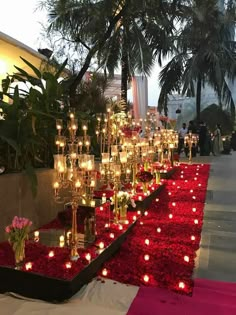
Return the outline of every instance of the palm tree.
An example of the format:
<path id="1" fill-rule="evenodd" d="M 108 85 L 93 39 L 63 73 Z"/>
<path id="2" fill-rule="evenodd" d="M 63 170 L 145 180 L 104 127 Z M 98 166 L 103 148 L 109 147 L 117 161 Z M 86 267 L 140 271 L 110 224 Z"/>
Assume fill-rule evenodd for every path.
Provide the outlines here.
<path id="1" fill-rule="evenodd" d="M 235 17 L 232 4 L 229 2 L 223 13 L 219 8 L 217 0 L 194 0 L 191 5 L 179 7 L 179 17 L 183 17 L 181 26 L 173 39 L 176 46 L 175 52 L 171 59 L 162 70 L 160 76 L 161 90 L 158 104 L 159 110 L 167 110 L 168 95 L 175 91 L 180 92 L 189 96 L 196 96 L 196 118 L 200 121 L 201 103 L 201 91 L 207 82 L 216 92 L 218 96 L 220 105 L 225 102 L 226 107 L 230 108 L 231 112 L 234 117 L 235 109 L 234 102 L 228 84 L 228 80 L 233 80 L 236 75 L 236 53 L 235 55 L 236 44 L 232 36 L 233 21 Z"/>
<path id="2" fill-rule="evenodd" d="M 58 0 L 52 1 L 48 0 L 43 2 L 49 13 L 49 17 L 50 25 L 47 32 L 57 31 L 61 33 L 62 38 L 68 39 L 68 43 L 73 43 L 73 48 L 83 52 L 84 61 L 79 71 L 76 75 L 71 85 L 71 101 L 79 84 L 94 58 L 98 57 L 98 64 L 111 74 L 121 63 L 122 73 L 122 82 L 121 91 L 122 97 L 126 102 L 127 96 L 127 80 L 137 71 L 143 74 L 149 74 L 154 60 L 155 52 L 161 61 L 163 45 L 166 45 L 164 33 L 167 28 L 171 29 L 172 19 L 168 17 L 170 14 L 169 9 L 181 1 L 177 0 L 170 1 L 154 0 L 114 0 L 86 1 Z M 153 42 L 157 43 L 154 48 Z"/>

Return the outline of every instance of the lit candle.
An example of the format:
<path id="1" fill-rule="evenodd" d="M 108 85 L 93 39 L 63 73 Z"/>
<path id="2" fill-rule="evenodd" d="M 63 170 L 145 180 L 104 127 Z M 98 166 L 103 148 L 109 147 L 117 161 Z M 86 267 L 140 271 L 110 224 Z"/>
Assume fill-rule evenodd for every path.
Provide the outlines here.
<path id="1" fill-rule="evenodd" d="M 66 262 L 65 267 L 68 269 L 70 269 L 72 266 L 71 262 Z"/>
<path id="2" fill-rule="evenodd" d="M 63 248 L 65 244 L 65 242 L 64 241 L 60 242 L 62 241 L 59 242 L 59 247 Z"/>
<path id="3" fill-rule="evenodd" d="M 198 223 L 198 220 L 196 219 L 195 218 L 194 222 L 197 226 Z"/>
<path id="4" fill-rule="evenodd" d="M 103 204 L 106 203 L 106 195 L 107 194 L 103 193 L 102 198 L 102 202 Z"/>
<path id="5" fill-rule="evenodd" d="M 141 201 L 142 201 L 142 196 L 138 196 L 138 200 Z"/>
<path id="6" fill-rule="evenodd" d="M 193 241 L 195 240 L 195 236 L 192 235 L 191 238 L 192 242 Z"/>
<path id="7" fill-rule="evenodd" d="M 39 237 L 39 231 L 35 231 L 34 233 L 34 237 L 37 238 Z"/>
<path id="8" fill-rule="evenodd" d="M 50 258 L 53 257 L 54 257 L 54 251 L 50 251 L 48 255 Z"/>
<path id="9" fill-rule="evenodd" d="M 95 187 L 95 180 L 91 180 L 90 187 Z"/>
<path id="10" fill-rule="evenodd" d="M 29 262 L 25 264 L 25 269 L 28 270 L 32 269 L 32 264 L 33 263 Z"/>
<path id="11" fill-rule="evenodd" d="M 115 238 L 114 233 L 110 233 L 110 238 L 114 238 L 114 236 Z"/>
<path id="12" fill-rule="evenodd" d="M 179 288 L 184 289 L 185 287 L 185 286 L 184 282 L 179 282 Z"/>
<path id="13" fill-rule="evenodd" d="M 145 211 L 144 214 L 146 217 L 148 215 L 148 211 Z"/>
<path id="14" fill-rule="evenodd" d="M 85 255 L 86 261 L 87 259 L 90 264 L 91 259 L 91 255 L 92 254 L 88 253 Z"/>
<path id="15" fill-rule="evenodd" d="M 53 185 L 53 187 L 55 190 L 59 188 L 59 183 L 57 182 L 56 181 Z"/>
<path id="16" fill-rule="evenodd" d="M 147 245 L 151 244 L 150 243 L 149 239 L 145 239 L 145 244 Z"/>
<path id="17" fill-rule="evenodd" d="M 157 228 L 157 232 L 160 233 L 161 232 L 161 228 Z"/>
<path id="18" fill-rule="evenodd" d="M 144 254 L 144 259 L 145 261 L 149 261 L 149 257 L 150 258 L 148 254 L 146 254 L 145 256 Z"/>
<path id="19" fill-rule="evenodd" d="M 136 221 L 137 217 L 135 216 L 133 216 L 133 221 Z"/>
<path id="20" fill-rule="evenodd" d="M 174 202 L 172 202 L 172 206 L 175 207 L 176 205 L 176 203 Z"/>
<path id="21" fill-rule="evenodd" d="M 143 282 L 148 282 L 149 280 L 149 276 L 148 275 L 144 275 L 143 280 L 145 281 Z"/>
<path id="22" fill-rule="evenodd" d="M 105 276 L 107 276 L 108 272 L 108 271 L 105 267 L 102 271 L 102 275 Z"/>
<path id="23" fill-rule="evenodd" d="M 192 208 L 192 211 L 195 212 L 196 212 L 196 208 Z"/>
<path id="24" fill-rule="evenodd" d="M 91 208 L 92 207 L 95 207 L 95 200 L 92 200 L 90 203 Z"/>
<path id="25" fill-rule="evenodd" d="M 184 256 L 184 261 L 189 262 L 189 256 Z"/>
<path id="26" fill-rule="evenodd" d="M 60 243 L 61 242 L 64 242 L 65 239 L 63 235 L 62 234 L 59 238 Z"/>
<path id="27" fill-rule="evenodd" d="M 173 218 L 173 214 L 169 214 L 169 218 L 172 219 Z"/>
<path id="28" fill-rule="evenodd" d="M 103 242 L 100 242 L 99 245 L 99 249 L 104 249 L 105 246 Z"/>

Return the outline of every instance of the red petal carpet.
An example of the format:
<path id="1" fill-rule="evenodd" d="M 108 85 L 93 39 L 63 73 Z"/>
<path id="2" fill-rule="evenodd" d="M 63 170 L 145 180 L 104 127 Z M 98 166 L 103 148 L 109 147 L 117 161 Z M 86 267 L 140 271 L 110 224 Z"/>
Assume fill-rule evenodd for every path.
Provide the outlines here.
<path id="1" fill-rule="evenodd" d="M 118 253 L 103 266 L 107 269 L 107 277 L 123 283 L 143 286 L 166 288 L 181 293 L 192 295 L 193 283 L 192 276 L 196 251 L 199 247 L 203 217 L 203 211 L 205 199 L 207 183 L 210 169 L 209 165 L 197 164 L 192 165 L 182 164 L 176 172 L 171 180 L 165 180 L 166 184 L 158 199 L 154 200 L 144 216 L 138 220 L 136 225 Z"/>

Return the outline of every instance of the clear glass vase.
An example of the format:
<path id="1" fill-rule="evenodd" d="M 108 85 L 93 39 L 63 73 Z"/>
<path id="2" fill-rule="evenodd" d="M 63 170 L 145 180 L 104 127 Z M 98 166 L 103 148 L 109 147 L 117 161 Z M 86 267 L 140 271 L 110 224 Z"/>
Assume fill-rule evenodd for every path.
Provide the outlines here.
<path id="1" fill-rule="evenodd" d="M 120 209 L 120 223 L 125 223 L 125 222 L 127 219 L 127 210 L 128 206 L 126 205 L 122 205 L 124 206 L 120 206 L 119 211 Z"/>
<path id="2" fill-rule="evenodd" d="M 15 269 L 20 270 L 22 267 L 24 262 L 25 256 L 25 240 L 19 240 L 21 241 L 14 242 L 12 246 L 14 252 L 15 260 Z"/>

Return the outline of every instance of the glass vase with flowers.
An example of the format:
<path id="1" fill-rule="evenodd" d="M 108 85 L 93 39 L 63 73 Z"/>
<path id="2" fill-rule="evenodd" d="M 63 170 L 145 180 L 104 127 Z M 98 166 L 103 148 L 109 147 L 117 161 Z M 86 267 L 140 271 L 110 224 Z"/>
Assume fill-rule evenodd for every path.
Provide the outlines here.
<path id="1" fill-rule="evenodd" d="M 21 269 L 25 256 L 25 242 L 28 238 L 28 234 L 29 234 L 32 223 L 29 219 L 22 217 L 15 216 L 13 219 L 12 223 L 5 228 L 6 233 L 8 234 L 8 240 L 11 245 L 14 252 L 16 269 Z"/>

